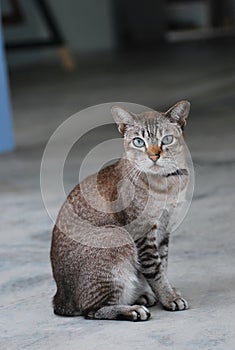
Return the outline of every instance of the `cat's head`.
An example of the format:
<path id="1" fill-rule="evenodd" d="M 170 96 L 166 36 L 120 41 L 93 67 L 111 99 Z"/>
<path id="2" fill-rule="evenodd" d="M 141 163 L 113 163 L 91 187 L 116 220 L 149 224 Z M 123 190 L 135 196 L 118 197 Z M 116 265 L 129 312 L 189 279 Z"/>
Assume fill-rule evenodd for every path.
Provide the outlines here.
<path id="1" fill-rule="evenodd" d="M 177 103 L 166 112 L 148 111 L 137 115 L 131 112 L 125 110 L 117 106 L 112 107 L 112 114 L 117 125 L 124 138 L 125 157 L 135 163 L 136 167 L 140 170 L 146 173 L 155 174 L 166 176 L 179 170 L 184 164 L 184 145 L 183 132 L 190 109 L 190 103 L 184 100 Z"/>

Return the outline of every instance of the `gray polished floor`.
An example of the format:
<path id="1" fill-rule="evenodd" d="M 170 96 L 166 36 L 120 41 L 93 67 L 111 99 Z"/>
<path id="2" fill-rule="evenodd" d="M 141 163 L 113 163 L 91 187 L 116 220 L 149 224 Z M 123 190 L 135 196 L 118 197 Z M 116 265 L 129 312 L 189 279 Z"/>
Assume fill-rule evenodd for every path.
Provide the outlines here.
<path id="1" fill-rule="evenodd" d="M 158 54 L 136 57 L 107 58 L 104 64 L 100 58 L 95 64 L 91 61 L 79 62 L 76 73 L 70 74 L 62 71 L 59 66 L 43 66 L 12 72 L 11 77 L 13 107 L 17 146 L 16 151 L 0 156 L 0 203 L 1 223 L 0 250 L 1 266 L 0 305 L 1 349 L 58 349 L 143 349 L 168 349 L 191 350 L 200 349 L 233 350 L 235 346 L 235 210 L 235 115 L 235 47 L 230 45 L 208 46 L 202 45 L 167 48 Z M 151 309 L 152 317 L 148 322 L 137 323 L 110 321 L 93 321 L 80 318 L 59 318 L 52 313 L 51 300 L 55 287 L 51 274 L 49 259 L 50 239 L 52 223 L 45 210 L 41 199 L 39 175 L 41 158 L 45 144 L 52 133 L 67 117 L 84 108 L 99 103 L 115 101 L 127 101 L 145 105 L 152 108 L 164 109 L 183 97 L 192 101 L 192 109 L 186 132 L 187 142 L 194 160 L 195 180 L 195 192 L 190 211 L 181 226 L 172 236 L 170 250 L 169 275 L 173 285 L 180 289 L 192 307 L 187 311 L 174 313 L 165 311 L 158 306 Z M 65 176 L 65 186 L 67 191 L 75 185 L 80 162 L 90 145 L 104 137 L 118 137 L 114 126 L 89 134 L 71 154 L 66 163 Z M 56 207 L 58 199 L 56 192 L 51 199 Z"/>

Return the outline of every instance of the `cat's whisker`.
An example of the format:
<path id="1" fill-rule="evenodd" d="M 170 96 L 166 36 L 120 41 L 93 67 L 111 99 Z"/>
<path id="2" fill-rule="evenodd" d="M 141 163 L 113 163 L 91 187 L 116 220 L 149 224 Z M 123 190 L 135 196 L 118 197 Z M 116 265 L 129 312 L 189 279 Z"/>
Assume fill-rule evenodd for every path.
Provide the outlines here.
<path id="1" fill-rule="evenodd" d="M 135 176 L 135 177 L 134 181 L 138 181 L 139 177 L 141 173 L 141 172 L 142 171 L 138 170 Z"/>
<path id="2" fill-rule="evenodd" d="M 134 177 L 133 183 L 136 183 L 134 182 L 138 181 L 139 177 L 141 173 L 141 171 L 139 170 L 137 170 Z"/>
<path id="3" fill-rule="evenodd" d="M 127 178 L 134 184 L 137 179 L 139 178 L 141 171 L 139 168 L 135 167 L 135 168 L 130 169 L 126 172 L 124 177 L 123 178 L 123 179 Z"/>
<path id="4" fill-rule="evenodd" d="M 138 169 L 136 168 L 131 168 L 133 169 L 129 169 L 129 172 L 128 170 L 126 174 L 125 172 L 125 176 L 122 178 L 124 179 L 128 178 L 133 184 L 134 182 L 134 180 L 136 175 L 138 171 Z"/>

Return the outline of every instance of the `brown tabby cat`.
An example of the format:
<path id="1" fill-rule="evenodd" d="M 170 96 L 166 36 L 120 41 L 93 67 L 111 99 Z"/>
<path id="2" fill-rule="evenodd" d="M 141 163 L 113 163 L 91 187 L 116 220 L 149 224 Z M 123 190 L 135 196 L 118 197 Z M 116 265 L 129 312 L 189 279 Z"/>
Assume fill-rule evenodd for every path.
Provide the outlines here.
<path id="1" fill-rule="evenodd" d="M 152 111 L 136 115 L 116 106 L 112 108 L 112 114 L 124 139 L 125 152 L 122 159 L 114 164 L 103 169 L 96 174 L 88 177 L 73 189 L 60 211 L 53 232 L 51 255 L 53 275 L 57 285 L 57 291 L 54 297 L 54 312 L 59 315 L 68 316 L 84 315 L 86 317 L 97 319 L 124 319 L 134 321 L 145 321 L 151 316 L 146 306 L 153 306 L 157 300 L 168 310 L 174 311 L 188 309 L 188 303 L 169 283 L 166 272 L 167 267 L 169 232 L 177 219 L 178 211 L 185 200 L 185 195 L 189 181 L 189 172 L 186 164 L 183 131 L 190 108 L 189 101 L 180 101 L 165 113 Z"/>

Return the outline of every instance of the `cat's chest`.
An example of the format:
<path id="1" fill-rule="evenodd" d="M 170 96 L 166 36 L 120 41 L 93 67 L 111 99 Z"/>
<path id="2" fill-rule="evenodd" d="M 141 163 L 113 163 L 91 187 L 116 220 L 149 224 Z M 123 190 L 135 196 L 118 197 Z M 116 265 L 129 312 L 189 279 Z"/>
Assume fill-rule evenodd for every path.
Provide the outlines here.
<path id="1" fill-rule="evenodd" d="M 184 202 L 184 195 L 178 193 L 177 196 L 173 193 L 157 193 L 153 191 L 147 190 L 149 191 L 141 190 L 143 191 L 138 191 L 134 199 L 129 207 L 125 209 L 125 223 L 127 229 L 135 240 L 140 237 L 149 230 L 155 225 L 158 227 L 161 222 L 163 213 L 166 212 L 168 213 L 168 219 L 167 230 L 172 231 L 172 229 L 175 225 L 183 204 Z"/>

